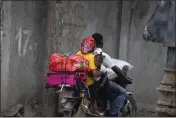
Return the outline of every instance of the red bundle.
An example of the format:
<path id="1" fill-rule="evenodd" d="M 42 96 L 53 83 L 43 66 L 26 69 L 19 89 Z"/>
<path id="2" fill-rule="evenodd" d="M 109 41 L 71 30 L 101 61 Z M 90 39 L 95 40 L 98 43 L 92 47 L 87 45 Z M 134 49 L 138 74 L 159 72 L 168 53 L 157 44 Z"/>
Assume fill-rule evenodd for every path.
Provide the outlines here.
<path id="1" fill-rule="evenodd" d="M 55 53 L 51 55 L 50 58 L 49 65 L 49 69 L 52 71 L 70 71 L 83 70 L 87 70 L 88 68 L 88 63 L 89 65 L 88 61 L 81 56 L 76 54 L 74 54 L 68 57 L 65 56 L 57 53 Z"/>

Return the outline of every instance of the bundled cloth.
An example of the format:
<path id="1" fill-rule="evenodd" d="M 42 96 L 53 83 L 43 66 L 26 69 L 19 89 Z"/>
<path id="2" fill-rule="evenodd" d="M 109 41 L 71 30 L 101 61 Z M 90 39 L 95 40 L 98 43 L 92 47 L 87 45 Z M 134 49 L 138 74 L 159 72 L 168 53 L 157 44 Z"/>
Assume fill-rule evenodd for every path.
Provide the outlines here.
<path id="1" fill-rule="evenodd" d="M 79 55 L 75 54 L 73 54 L 69 56 L 63 55 L 58 53 L 54 53 L 50 56 L 49 65 L 49 70 L 52 71 L 58 72 L 59 71 L 84 71 L 88 69 L 88 65 L 89 65 L 88 61 L 83 57 Z"/>

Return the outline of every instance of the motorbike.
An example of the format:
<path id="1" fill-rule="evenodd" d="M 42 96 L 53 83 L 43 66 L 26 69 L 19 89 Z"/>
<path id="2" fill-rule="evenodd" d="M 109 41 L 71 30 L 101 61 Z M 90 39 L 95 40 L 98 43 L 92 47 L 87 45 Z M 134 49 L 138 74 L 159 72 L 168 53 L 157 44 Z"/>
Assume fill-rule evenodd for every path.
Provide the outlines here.
<path id="1" fill-rule="evenodd" d="M 69 73 L 71 72 L 65 72 L 65 74 L 69 75 L 74 75 L 74 78 L 76 82 L 74 85 L 72 85 L 65 83 L 55 87 L 56 101 L 55 106 L 56 104 L 55 110 L 56 108 L 55 115 L 55 116 L 66 117 L 78 117 L 95 116 L 93 117 L 105 116 L 105 114 L 108 110 L 110 106 L 109 105 L 108 101 L 101 99 L 97 101 L 99 105 L 99 107 L 105 112 L 101 114 L 94 114 L 89 111 L 89 106 L 90 102 L 89 91 L 87 87 L 85 85 L 86 77 L 86 73 L 82 72 L 75 72 Z M 118 116 L 123 117 L 135 117 L 136 115 L 137 107 L 136 102 L 133 95 L 135 94 L 131 91 L 127 91 L 127 96 L 124 102 L 123 106 L 120 111 L 119 110 Z M 110 80 L 118 84 L 126 89 L 127 85 L 132 84 L 133 80 L 128 77 L 127 78 L 129 79 L 120 78 L 115 76 L 115 72 L 114 74 L 110 76 L 115 77 L 116 77 L 114 80 Z M 121 68 L 126 74 L 132 67 L 133 69 L 133 66 L 126 62 L 119 60 L 113 59 L 114 63 L 119 66 L 120 70 Z M 46 84 L 46 88 L 51 88 L 51 86 L 47 85 Z M 63 71 L 62 74 L 64 73 Z"/>

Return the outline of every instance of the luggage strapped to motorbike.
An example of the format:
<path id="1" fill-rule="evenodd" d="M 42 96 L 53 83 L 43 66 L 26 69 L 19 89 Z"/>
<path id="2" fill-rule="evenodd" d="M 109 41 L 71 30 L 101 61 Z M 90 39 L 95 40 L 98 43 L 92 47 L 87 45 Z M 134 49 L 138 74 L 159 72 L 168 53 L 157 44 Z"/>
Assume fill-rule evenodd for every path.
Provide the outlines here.
<path id="1" fill-rule="evenodd" d="M 66 64 L 61 63 L 60 71 L 51 71 L 51 68 L 50 70 L 47 74 L 47 78 L 46 82 L 47 80 L 46 88 L 59 88 L 61 89 L 56 92 L 62 92 L 62 91 L 64 87 L 75 87 L 77 83 L 76 83 L 78 79 L 83 83 L 84 87 L 88 88 L 86 86 L 86 74 L 88 71 L 92 71 L 89 68 L 85 71 L 81 70 L 71 71 L 66 71 L 66 68 L 67 62 L 69 58 L 69 57 L 73 55 L 73 53 L 65 55 L 66 57 Z M 65 67 L 63 67 L 64 65 Z M 62 69 L 64 68 L 64 70 Z"/>

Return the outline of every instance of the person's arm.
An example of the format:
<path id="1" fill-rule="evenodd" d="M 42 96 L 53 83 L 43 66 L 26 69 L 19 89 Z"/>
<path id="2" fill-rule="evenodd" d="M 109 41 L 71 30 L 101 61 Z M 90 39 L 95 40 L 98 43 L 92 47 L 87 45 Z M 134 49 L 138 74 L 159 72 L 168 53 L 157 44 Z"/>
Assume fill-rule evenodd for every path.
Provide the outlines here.
<path id="1" fill-rule="evenodd" d="M 95 70 L 92 71 L 93 77 L 100 77 L 103 73 L 102 72 L 95 69 Z"/>
<path id="2" fill-rule="evenodd" d="M 105 57 L 103 61 L 103 64 L 108 67 L 110 68 L 119 76 L 125 77 L 123 71 L 118 67 L 114 64 L 113 63 L 112 59 L 107 53 L 103 52 L 103 56 Z"/>
<path id="3" fill-rule="evenodd" d="M 125 78 L 124 72 L 118 67 L 116 65 L 111 68 L 117 75 Z"/>
<path id="4" fill-rule="evenodd" d="M 108 78 L 107 76 L 107 72 L 106 72 L 104 77 L 103 80 L 103 81 L 100 85 L 100 87 L 103 87 L 105 84 Z"/>
<path id="5" fill-rule="evenodd" d="M 89 76 L 95 77 L 99 77 L 104 73 L 100 71 L 99 71 L 95 69 L 87 73 Z"/>

